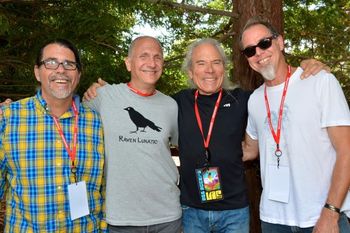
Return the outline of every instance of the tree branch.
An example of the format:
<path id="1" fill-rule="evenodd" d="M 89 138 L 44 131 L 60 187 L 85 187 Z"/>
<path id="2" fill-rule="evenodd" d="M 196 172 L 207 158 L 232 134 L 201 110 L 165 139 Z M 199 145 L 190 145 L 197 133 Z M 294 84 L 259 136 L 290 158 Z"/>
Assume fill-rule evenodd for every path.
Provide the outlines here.
<path id="1" fill-rule="evenodd" d="M 0 0 L 0 3 L 32 3 L 35 1 L 33 0 Z"/>
<path id="2" fill-rule="evenodd" d="M 173 8 L 179 8 L 184 10 L 187 11 L 202 12 L 200 13 L 210 14 L 214 15 L 225 16 L 238 19 L 239 15 L 232 12 L 221 10 L 212 9 L 208 8 L 198 7 L 193 5 L 177 3 L 167 0 L 145 0 L 148 2 L 155 4 L 159 3 L 166 6 Z"/>
<path id="3" fill-rule="evenodd" d="M 91 40 L 91 41 L 97 44 L 105 47 L 111 49 L 116 52 L 122 52 L 121 49 L 120 49 L 117 47 L 112 46 L 112 45 L 102 42 L 92 39 Z"/>
<path id="4" fill-rule="evenodd" d="M 4 58 L 0 60 L 0 64 L 3 65 L 3 64 L 16 65 L 14 64 L 21 65 L 30 65 L 30 64 L 20 60 L 18 60 L 15 58 L 11 59 L 13 58 Z"/>

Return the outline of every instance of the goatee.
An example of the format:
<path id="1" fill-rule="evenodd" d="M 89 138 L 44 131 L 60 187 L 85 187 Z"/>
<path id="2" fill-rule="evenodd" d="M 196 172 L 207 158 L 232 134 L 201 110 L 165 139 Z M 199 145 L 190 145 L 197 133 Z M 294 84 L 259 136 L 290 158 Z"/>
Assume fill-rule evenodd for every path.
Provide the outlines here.
<path id="1" fill-rule="evenodd" d="M 261 74 L 265 80 L 270 81 L 274 80 L 275 78 L 275 70 L 273 66 L 274 65 L 269 64 L 267 65 L 261 70 Z"/>

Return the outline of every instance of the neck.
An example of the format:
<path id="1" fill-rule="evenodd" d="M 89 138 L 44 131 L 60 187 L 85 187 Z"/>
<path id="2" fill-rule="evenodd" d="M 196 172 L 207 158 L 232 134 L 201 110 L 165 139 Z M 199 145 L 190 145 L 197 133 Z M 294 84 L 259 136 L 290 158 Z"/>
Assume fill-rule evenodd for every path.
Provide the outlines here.
<path id="1" fill-rule="evenodd" d="M 131 80 L 128 85 L 133 89 L 138 92 L 142 94 L 143 95 L 152 95 L 154 94 L 156 89 L 155 86 L 156 85 L 146 84 L 140 84 L 136 82 L 133 82 L 133 80 Z"/>
<path id="2" fill-rule="evenodd" d="M 203 92 L 202 90 L 198 89 L 197 89 L 199 94 L 202 95 L 210 96 L 215 94 L 219 92 L 221 92 L 219 91 L 223 88 L 221 88 L 217 90 L 212 92 Z"/>
<path id="3" fill-rule="evenodd" d="M 67 98 L 69 99 L 60 100 L 54 99 L 56 100 L 47 101 L 47 105 L 49 108 L 51 114 L 56 117 L 59 117 L 69 110 L 69 109 L 72 105 L 72 98 Z"/>

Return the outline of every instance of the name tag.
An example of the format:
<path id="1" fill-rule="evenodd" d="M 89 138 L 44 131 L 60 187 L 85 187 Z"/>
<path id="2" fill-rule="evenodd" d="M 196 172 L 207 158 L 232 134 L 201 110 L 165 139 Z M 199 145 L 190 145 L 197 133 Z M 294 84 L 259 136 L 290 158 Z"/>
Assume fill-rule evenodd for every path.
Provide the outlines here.
<path id="1" fill-rule="evenodd" d="M 71 220 L 74 220 L 84 216 L 89 215 L 89 209 L 87 196 L 87 192 L 86 185 L 85 181 L 82 181 L 68 185 L 69 204 L 70 208 L 70 212 Z"/>
<path id="2" fill-rule="evenodd" d="M 285 166 L 281 166 L 277 167 L 276 165 L 269 165 L 269 174 L 267 178 L 265 178 L 269 180 L 269 186 L 268 199 L 275 201 L 286 203 L 288 203 L 289 199 L 290 187 L 290 178 L 289 167 Z"/>
<path id="3" fill-rule="evenodd" d="M 201 202 L 203 203 L 207 202 L 223 200 L 223 194 L 220 179 L 219 167 L 205 167 L 203 168 L 197 169 L 195 170 L 200 198 Z"/>

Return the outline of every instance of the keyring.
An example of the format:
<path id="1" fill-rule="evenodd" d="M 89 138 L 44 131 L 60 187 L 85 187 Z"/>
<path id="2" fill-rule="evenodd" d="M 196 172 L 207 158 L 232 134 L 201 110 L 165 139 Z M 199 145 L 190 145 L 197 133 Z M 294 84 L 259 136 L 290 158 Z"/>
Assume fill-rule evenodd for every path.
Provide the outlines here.
<path id="1" fill-rule="evenodd" d="M 281 157 L 282 155 L 282 151 L 280 149 L 276 149 L 275 154 L 276 157 Z"/>
<path id="2" fill-rule="evenodd" d="M 76 174 L 77 170 L 78 169 L 74 166 L 75 167 L 71 167 L 71 172 L 74 174 Z"/>

